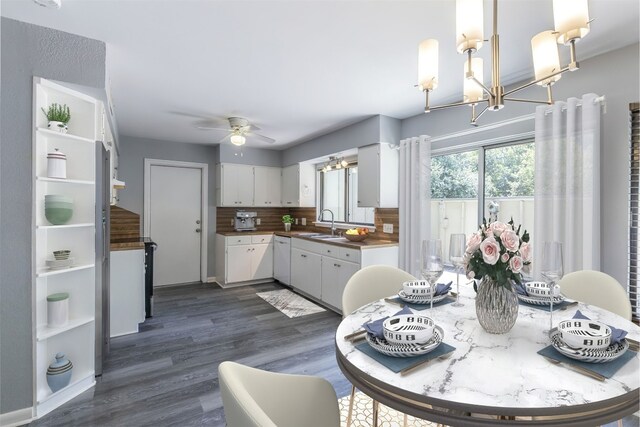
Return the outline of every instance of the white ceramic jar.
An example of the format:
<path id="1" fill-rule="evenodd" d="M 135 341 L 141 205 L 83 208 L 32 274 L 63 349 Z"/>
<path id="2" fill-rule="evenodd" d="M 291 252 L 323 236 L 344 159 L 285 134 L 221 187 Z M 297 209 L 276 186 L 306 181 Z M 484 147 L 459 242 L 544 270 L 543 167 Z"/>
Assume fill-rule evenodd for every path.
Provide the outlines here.
<path id="1" fill-rule="evenodd" d="M 65 154 L 61 152 L 56 148 L 54 152 L 48 153 L 47 158 L 47 169 L 48 177 L 53 178 L 59 178 L 66 179 L 66 161 L 67 159 Z"/>
<path id="2" fill-rule="evenodd" d="M 63 326 L 68 323 L 69 313 L 69 293 L 57 293 L 47 296 L 47 313 L 48 327 L 54 328 Z"/>

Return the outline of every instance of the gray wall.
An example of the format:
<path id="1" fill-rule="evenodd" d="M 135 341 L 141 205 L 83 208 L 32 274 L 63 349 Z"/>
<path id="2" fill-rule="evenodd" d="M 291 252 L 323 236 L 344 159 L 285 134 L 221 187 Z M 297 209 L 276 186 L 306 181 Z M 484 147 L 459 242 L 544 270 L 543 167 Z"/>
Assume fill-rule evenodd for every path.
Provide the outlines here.
<path id="1" fill-rule="evenodd" d="M 640 100 L 639 75 L 639 55 L 640 45 L 636 44 L 581 62 L 581 69 L 572 73 L 565 73 L 562 78 L 554 87 L 554 99 L 561 100 L 591 92 L 606 96 L 606 112 L 602 118 L 603 134 L 601 156 L 601 239 L 601 269 L 623 284 L 627 284 L 628 203 L 629 155 L 629 119 L 628 104 Z M 425 134 L 435 137 L 471 128 L 468 123 L 471 110 L 465 106 L 452 109 L 441 110 L 408 118 L 402 122 L 402 138 Z M 530 120 L 515 125 L 449 140 L 434 144 L 434 148 L 457 145 L 474 140 L 481 140 L 533 130 L 534 121 Z M 511 103 L 499 113 L 488 112 L 478 121 L 482 125 L 533 113 L 536 106 L 530 104 Z M 519 92 L 518 97 L 540 99 L 545 99 L 545 91 L 538 86 Z"/>
<path id="2" fill-rule="evenodd" d="M 1 71 L 0 120 L 3 125 L 0 131 L 0 243 L 0 412 L 5 413 L 33 406 L 32 319 L 32 273 L 31 269 L 32 247 L 31 213 L 32 209 L 32 98 L 33 76 L 103 88 L 105 84 L 105 43 L 74 35 L 1 17 Z"/>
<path id="3" fill-rule="evenodd" d="M 249 165 L 262 166 L 281 167 L 282 163 L 282 151 L 258 148 L 254 148 L 243 146 L 240 150 L 240 148 L 229 143 L 219 144 L 219 162 L 224 163 L 245 164 Z"/>
<path id="4" fill-rule="evenodd" d="M 120 136 L 120 152 L 118 172 L 118 178 L 126 182 L 126 188 L 118 192 L 119 201 L 118 206 L 141 215 L 142 220 L 144 198 L 143 194 L 144 158 L 204 163 L 208 163 L 208 184 L 209 188 L 208 195 L 208 257 L 207 268 L 209 277 L 214 276 L 215 264 L 215 230 L 216 226 L 215 191 L 215 164 L 219 155 L 217 146 L 210 146 L 201 144 L 183 143 L 175 143 L 148 139 Z"/>

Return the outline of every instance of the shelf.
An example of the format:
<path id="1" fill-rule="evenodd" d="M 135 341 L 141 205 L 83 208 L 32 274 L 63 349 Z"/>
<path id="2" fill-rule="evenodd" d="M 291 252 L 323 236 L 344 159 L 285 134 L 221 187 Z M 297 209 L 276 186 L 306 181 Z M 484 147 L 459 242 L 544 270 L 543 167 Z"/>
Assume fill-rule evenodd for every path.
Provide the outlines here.
<path id="1" fill-rule="evenodd" d="M 88 138 L 78 136 L 70 134 L 66 134 L 40 127 L 36 127 L 37 132 L 45 136 L 48 136 L 75 141 L 88 143 L 92 143 L 92 144 L 96 142 L 96 140 Z"/>
<path id="2" fill-rule="evenodd" d="M 41 271 L 36 274 L 37 277 L 45 277 L 55 275 L 68 273 L 72 272 L 91 268 L 96 267 L 94 263 L 90 264 L 87 264 L 65 268 L 53 270 L 46 269 Z"/>
<path id="3" fill-rule="evenodd" d="M 67 386 L 60 390 L 54 393 L 50 393 L 43 397 L 38 399 L 38 404 L 44 403 L 51 399 L 64 394 L 84 382 L 87 382 L 90 387 L 95 384 L 95 371 L 90 371 L 81 376 L 78 380 L 72 382 Z M 83 390 L 87 387 L 82 387 Z"/>
<path id="4" fill-rule="evenodd" d="M 46 182 L 65 183 L 70 184 L 93 185 L 95 185 L 95 181 L 86 180 L 68 179 L 53 178 L 37 176 L 35 180 Z"/>
<path id="5" fill-rule="evenodd" d="M 96 225 L 93 223 L 79 223 L 77 224 L 53 225 L 37 225 L 36 228 L 39 229 L 65 229 L 76 228 L 89 227 L 93 227 Z"/>
<path id="6" fill-rule="evenodd" d="M 84 325 L 94 321 L 94 317 L 86 317 L 88 318 L 74 319 L 70 319 L 67 324 L 61 327 L 57 328 L 50 328 L 47 326 L 37 328 L 37 340 L 38 342 L 46 340 L 52 337 Z"/>

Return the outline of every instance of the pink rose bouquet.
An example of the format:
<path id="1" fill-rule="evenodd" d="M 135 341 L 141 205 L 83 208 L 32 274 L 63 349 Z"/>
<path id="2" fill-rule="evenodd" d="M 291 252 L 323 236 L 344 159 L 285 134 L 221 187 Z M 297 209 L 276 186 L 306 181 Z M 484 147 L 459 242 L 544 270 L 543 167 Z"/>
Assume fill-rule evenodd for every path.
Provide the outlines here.
<path id="1" fill-rule="evenodd" d="M 468 278 L 480 280 L 486 275 L 504 287 L 511 287 L 512 281 L 521 284 L 523 271 L 528 271 L 531 261 L 532 249 L 529 242 L 530 238 L 527 230 L 520 236 L 521 225 L 515 228 L 513 219 L 506 224 L 498 222 L 487 224 L 486 219 L 477 232 L 469 236 L 464 260 L 465 270 Z"/>

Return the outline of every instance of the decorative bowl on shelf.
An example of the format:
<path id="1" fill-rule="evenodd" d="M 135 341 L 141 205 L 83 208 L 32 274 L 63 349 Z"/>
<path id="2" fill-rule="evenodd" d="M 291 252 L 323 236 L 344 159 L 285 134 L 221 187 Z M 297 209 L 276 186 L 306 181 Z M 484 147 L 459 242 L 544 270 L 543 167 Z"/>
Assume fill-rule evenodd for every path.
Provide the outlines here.
<path id="1" fill-rule="evenodd" d="M 583 319 L 571 319 L 560 322 L 557 329 L 561 340 L 570 347 L 577 349 L 603 349 L 609 347 L 611 342 L 611 328 L 604 324 L 596 321 Z"/>
<path id="2" fill-rule="evenodd" d="M 431 286 L 427 280 L 415 280 L 411 281 L 403 282 L 402 286 L 405 294 L 408 298 L 413 296 L 418 297 L 430 297 L 437 287 Z"/>
<path id="3" fill-rule="evenodd" d="M 67 223 L 71 218 L 73 214 L 73 199 L 70 197 L 62 195 L 45 195 L 45 201 L 44 205 L 45 209 L 45 217 L 52 225 L 62 225 Z"/>
<path id="4" fill-rule="evenodd" d="M 383 323 L 383 333 L 386 340 L 391 343 L 400 344 L 419 344 L 426 343 L 433 335 L 435 325 L 432 319 L 428 317 L 414 314 L 405 314 L 388 317 Z"/>
<path id="5" fill-rule="evenodd" d="M 55 250 L 57 251 L 53 251 L 53 253 L 55 260 L 65 260 L 69 258 L 71 251 L 69 250 Z"/>

